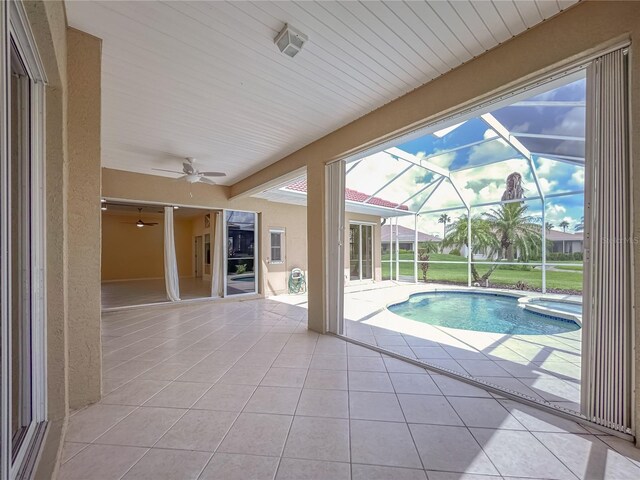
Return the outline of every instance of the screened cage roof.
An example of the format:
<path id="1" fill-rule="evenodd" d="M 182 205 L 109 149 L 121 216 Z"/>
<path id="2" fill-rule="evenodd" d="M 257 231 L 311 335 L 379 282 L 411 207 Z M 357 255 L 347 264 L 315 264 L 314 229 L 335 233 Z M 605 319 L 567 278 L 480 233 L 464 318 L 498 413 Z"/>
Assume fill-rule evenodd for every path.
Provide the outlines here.
<path id="1" fill-rule="evenodd" d="M 413 213 L 482 205 L 501 201 L 507 175 L 516 172 L 521 175 L 525 198 L 532 199 L 582 193 L 584 183 L 586 86 L 584 75 L 567 82 L 504 106 L 355 161 L 347 165 L 346 185 L 407 207 Z"/>
<path id="2" fill-rule="evenodd" d="M 578 73 L 544 87 L 538 87 L 529 96 L 521 95 L 512 102 L 489 111 L 355 160 L 346 164 L 346 201 L 359 204 L 359 208 L 370 207 L 378 216 L 389 217 L 479 207 L 500 203 L 508 175 L 515 172 L 521 174 L 524 200 L 546 200 L 547 207 L 554 208 L 551 198 L 582 194 L 584 186 L 586 87 L 585 73 Z M 285 197 L 293 192 L 307 192 L 303 178 L 288 183 L 271 192 L 271 197 Z M 561 211 L 563 207 L 558 199 L 554 205 Z M 583 200 L 572 200 L 577 206 Z"/>

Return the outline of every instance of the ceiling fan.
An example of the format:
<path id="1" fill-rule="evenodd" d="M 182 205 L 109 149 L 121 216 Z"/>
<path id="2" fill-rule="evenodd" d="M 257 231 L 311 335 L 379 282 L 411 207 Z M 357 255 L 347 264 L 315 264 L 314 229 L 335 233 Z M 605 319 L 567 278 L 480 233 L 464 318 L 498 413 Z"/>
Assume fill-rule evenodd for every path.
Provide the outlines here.
<path id="1" fill-rule="evenodd" d="M 180 174 L 182 175 L 177 180 L 185 179 L 189 183 L 195 183 L 199 182 L 213 185 L 217 184 L 208 177 L 222 177 L 226 176 L 226 173 L 220 172 L 201 172 L 193 165 L 196 163 L 196 159 L 192 157 L 186 157 L 183 162 L 183 171 L 178 171 L 154 168 L 153 170 Z"/>
<path id="2" fill-rule="evenodd" d="M 123 223 L 133 224 L 137 226 L 136 227 L 140 228 L 148 226 L 155 226 L 159 224 L 156 222 L 144 222 L 141 218 L 142 212 L 142 208 L 138 208 L 139 213 L 139 217 L 138 221 L 134 223 L 124 222 Z"/>

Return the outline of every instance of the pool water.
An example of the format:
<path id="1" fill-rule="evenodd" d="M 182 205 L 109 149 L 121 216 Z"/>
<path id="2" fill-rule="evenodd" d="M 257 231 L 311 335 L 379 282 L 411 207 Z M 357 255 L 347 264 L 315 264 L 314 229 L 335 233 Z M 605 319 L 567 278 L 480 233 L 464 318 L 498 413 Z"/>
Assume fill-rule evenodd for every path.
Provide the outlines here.
<path id="1" fill-rule="evenodd" d="M 582 315 L 582 306 L 581 304 L 556 301 L 541 299 L 532 299 L 530 303 L 562 312 L 579 315 Z"/>
<path id="2" fill-rule="evenodd" d="M 388 309 L 393 313 L 412 320 L 436 326 L 476 331 L 506 334 L 535 335 L 543 335 L 563 333 L 577 330 L 581 327 L 573 321 L 542 315 L 527 311 L 518 305 L 517 298 L 503 295 L 480 293 L 441 292 L 430 292 L 411 295 L 407 301 L 389 306 Z"/>

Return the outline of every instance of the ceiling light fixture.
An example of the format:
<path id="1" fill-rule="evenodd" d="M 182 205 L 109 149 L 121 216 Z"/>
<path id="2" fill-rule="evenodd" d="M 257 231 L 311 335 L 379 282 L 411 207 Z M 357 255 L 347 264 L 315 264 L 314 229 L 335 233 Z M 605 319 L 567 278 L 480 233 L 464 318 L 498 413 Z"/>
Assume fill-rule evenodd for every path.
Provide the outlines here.
<path id="1" fill-rule="evenodd" d="M 140 220 L 139 219 L 136 223 L 136 225 L 139 229 L 140 228 L 144 227 L 144 223 Z"/>
<path id="2" fill-rule="evenodd" d="M 106 203 L 102 203 L 101 205 L 101 209 L 102 211 L 106 211 L 107 210 L 107 206 Z"/>
<path id="3" fill-rule="evenodd" d="M 285 24 L 283 29 L 278 34 L 275 38 L 274 42 L 282 53 L 292 58 L 298 54 L 308 40 L 308 36 L 304 34 L 295 28 L 287 24 Z"/>

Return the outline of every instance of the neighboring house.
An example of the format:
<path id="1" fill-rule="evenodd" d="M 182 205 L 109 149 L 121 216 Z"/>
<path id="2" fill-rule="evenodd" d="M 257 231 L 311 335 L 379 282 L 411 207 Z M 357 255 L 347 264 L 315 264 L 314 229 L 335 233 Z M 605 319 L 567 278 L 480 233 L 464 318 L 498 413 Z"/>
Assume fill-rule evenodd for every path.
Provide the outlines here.
<path id="1" fill-rule="evenodd" d="M 583 251 L 583 232 L 572 233 L 555 230 L 547 230 L 546 235 L 547 241 L 551 243 L 550 247 L 548 251 L 555 253 L 578 253 Z"/>
<path id="2" fill-rule="evenodd" d="M 389 252 L 390 241 L 396 242 L 396 234 L 398 239 L 399 249 L 410 251 L 414 251 L 415 239 L 415 231 L 416 230 L 399 225 L 397 227 L 397 234 L 396 231 L 396 227 L 386 224 L 381 226 L 381 234 L 382 254 Z M 418 231 L 418 243 L 425 242 L 442 242 L 441 238 Z"/>

